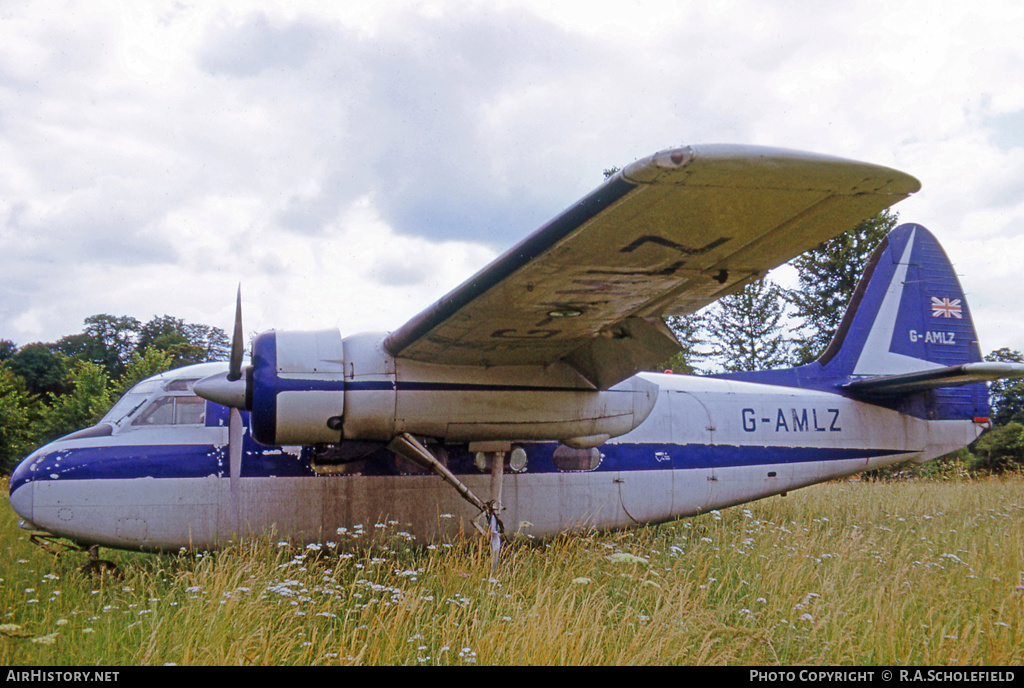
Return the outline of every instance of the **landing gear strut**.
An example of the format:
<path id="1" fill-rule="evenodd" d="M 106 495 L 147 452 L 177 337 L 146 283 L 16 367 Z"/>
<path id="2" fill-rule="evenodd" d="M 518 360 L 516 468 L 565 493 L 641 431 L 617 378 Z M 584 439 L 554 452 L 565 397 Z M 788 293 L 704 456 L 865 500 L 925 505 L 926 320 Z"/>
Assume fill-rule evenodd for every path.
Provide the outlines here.
<path id="1" fill-rule="evenodd" d="M 99 558 L 99 545 L 94 545 L 88 548 L 88 562 L 81 567 L 82 572 L 94 576 L 100 577 L 108 575 L 120 576 L 120 568 L 114 563 L 107 560 L 103 560 Z"/>
<path id="2" fill-rule="evenodd" d="M 474 520 L 474 526 L 486 536 L 489 531 L 493 570 L 497 567 L 498 560 L 504 528 L 500 518 L 501 511 L 502 481 L 504 470 L 504 462 L 507 449 L 504 445 L 492 447 L 484 447 L 483 451 L 491 457 L 491 500 L 484 502 L 442 464 L 434 456 L 419 440 L 407 433 L 400 433 L 387 447 L 394 452 L 432 471 L 456 489 L 460 496 L 479 510 L 488 527 L 487 531 Z"/>

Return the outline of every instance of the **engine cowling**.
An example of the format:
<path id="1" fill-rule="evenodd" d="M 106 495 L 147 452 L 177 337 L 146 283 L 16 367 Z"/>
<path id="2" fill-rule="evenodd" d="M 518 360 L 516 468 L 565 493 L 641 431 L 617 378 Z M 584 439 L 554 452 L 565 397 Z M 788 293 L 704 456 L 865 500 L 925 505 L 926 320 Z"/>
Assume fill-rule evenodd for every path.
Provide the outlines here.
<path id="1" fill-rule="evenodd" d="M 571 367 L 558 363 L 546 366 L 446 366 L 394 358 L 383 349 L 383 334 L 357 335 L 342 340 L 337 329 L 308 332 L 268 332 L 257 337 L 253 346 L 253 365 L 246 406 L 251 410 L 252 436 L 259 442 L 271 445 L 337 443 L 345 440 L 388 441 L 403 432 L 450 442 L 556 440 L 575 447 L 591 447 L 632 430 L 646 418 L 657 399 L 658 385 L 633 377 L 605 391 L 594 390 Z"/>
<path id="2" fill-rule="evenodd" d="M 342 420 L 344 415 L 345 385 L 343 350 L 339 330 L 280 332 L 272 331 L 261 334 L 253 342 L 252 369 L 249 398 L 251 434 L 257 442 L 273 446 L 336 443 L 342 440 Z"/>

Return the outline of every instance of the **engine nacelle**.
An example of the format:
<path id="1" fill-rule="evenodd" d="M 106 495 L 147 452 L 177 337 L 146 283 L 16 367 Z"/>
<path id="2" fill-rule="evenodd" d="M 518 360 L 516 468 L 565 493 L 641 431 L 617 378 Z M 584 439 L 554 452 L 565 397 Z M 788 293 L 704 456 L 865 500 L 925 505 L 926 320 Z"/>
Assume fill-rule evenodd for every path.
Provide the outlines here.
<path id="1" fill-rule="evenodd" d="M 261 334 L 253 341 L 252 372 L 249 401 L 251 433 L 256 442 L 274 446 L 339 442 L 342 436 L 341 425 L 344 414 L 345 388 L 343 348 L 339 330 L 296 332 L 272 331 Z"/>
<path id="2" fill-rule="evenodd" d="M 606 391 L 593 390 L 569 365 L 558 363 L 546 366 L 447 366 L 393 358 L 383 347 L 384 334 L 358 335 L 342 340 L 337 330 L 309 332 L 271 332 L 260 335 L 254 343 L 251 389 L 252 434 L 257 441 L 270 445 L 336 443 L 344 440 L 389 441 L 402 432 L 449 442 L 556 440 L 575 447 L 591 447 L 632 430 L 646 418 L 657 400 L 658 385 L 632 377 Z"/>

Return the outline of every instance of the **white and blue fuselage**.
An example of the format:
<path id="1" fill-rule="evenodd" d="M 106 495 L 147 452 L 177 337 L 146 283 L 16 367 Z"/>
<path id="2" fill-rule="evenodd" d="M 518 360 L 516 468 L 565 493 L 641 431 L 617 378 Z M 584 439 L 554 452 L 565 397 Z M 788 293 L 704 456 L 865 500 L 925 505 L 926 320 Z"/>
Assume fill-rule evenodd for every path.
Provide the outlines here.
<path id="1" fill-rule="evenodd" d="M 192 396 L 190 383 L 210 372 L 210 365 L 179 369 L 150 379 L 129 395 L 130 415 L 118 418 L 127 404 L 121 403 L 98 425 L 100 436 L 68 437 L 46 445 L 27 458 L 10 477 L 11 503 L 29 526 L 90 545 L 149 550 L 216 547 L 238 535 L 262 533 L 296 541 L 322 542 L 336 539 L 339 529 L 392 521 L 424 542 L 471 532 L 476 510 L 439 478 L 384 448 L 365 447 L 366 455 L 346 463 L 318 463 L 316 447 L 264 447 L 246 437 L 238 500 L 240 525 L 237 529 L 229 484 L 227 450 L 227 408 Z M 503 480 L 503 519 L 507 530 L 545 536 L 576 528 L 612 529 L 659 522 L 721 508 L 908 459 L 926 460 L 971 442 L 981 429 L 973 420 L 930 421 L 832 393 L 721 379 L 650 373 L 641 376 L 660 388 L 653 409 L 637 429 L 594 448 L 576 450 L 555 442 L 514 443 L 525 452 L 525 461 L 509 469 Z M 486 495 L 491 473 L 464 444 L 431 448 L 468 487 Z M 167 405 L 189 412 L 159 411 Z"/>
<path id="2" fill-rule="evenodd" d="M 987 380 L 1024 375 L 1024 365 L 983 363 L 965 297 L 947 256 L 927 229 L 909 224 L 895 228 L 876 249 L 832 344 L 817 361 L 794 369 L 705 377 L 640 372 L 679 351 L 662 317 L 670 313 L 691 313 L 918 189 L 919 182 L 894 170 L 807 154 L 751 147 L 709 146 L 666 150 L 630 165 L 428 309 L 388 335 L 341 336 L 338 330 L 263 333 L 253 341 L 252 364 L 242 371 L 240 300 L 230 364 L 179 369 L 139 383 L 99 424 L 46 445 L 25 459 L 10 477 L 10 502 L 28 526 L 87 545 L 153 550 L 214 547 L 241 535 L 268 534 L 295 541 L 330 541 L 345 533 L 388 521 L 424 542 L 471 532 L 482 516 L 510 531 L 547 536 L 573 529 L 616 529 L 697 514 L 910 459 L 926 461 L 971 443 L 988 421 Z"/>

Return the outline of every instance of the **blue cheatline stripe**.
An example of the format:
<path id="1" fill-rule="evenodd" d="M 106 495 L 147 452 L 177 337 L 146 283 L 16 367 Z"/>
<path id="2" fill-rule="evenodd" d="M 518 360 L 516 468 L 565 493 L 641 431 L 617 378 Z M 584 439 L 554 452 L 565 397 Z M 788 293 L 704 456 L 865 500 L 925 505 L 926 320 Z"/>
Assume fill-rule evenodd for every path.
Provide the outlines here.
<path id="1" fill-rule="evenodd" d="M 600 392 L 592 388 L 534 385 L 487 384 L 475 383 L 457 383 L 379 380 L 379 381 L 347 381 L 344 388 L 348 391 L 390 391 L 394 390 L 409 391 L 459 391 L 482 392 L 568 392 L 572 393 L 587 392 L 595 394 Z M 631 390 L 606 390 L 600 393 L 619 392 L 629 394 L 636 393 Z"/>
<path id="2" fill-rule="evenodd" d="M 605 390 L 601 393 L 589 387 L 570 387 L 558 386 L 469 383 L 380 380 L 366 380 L 328 381 L 284 378 L 276 377 L 274 387 L 275 393 L 290 391 L 425 391 L 433 392 L 442 391 L 495 392 L 566 392 L 573 393 L 586 392 L 595 394 L 614 393 L 634 394 L 634 390 Z"/>
<path id="3" fill-rule="evenodd" d="M 229 477 L 225 446 L 183 444 L 92 447 L 55 450 L 28 465 L 24 463 L 17 468 L 10 480 L 10 491 L 30 481 L 150 478 L 182 478 Z M 598 448 L 604 457 L 594 472 L 601 473 L 675 469 L 680 470 L 798 464 L 892 456 L 907 452 L 901 449 L 836 449 L 805 447 L 750 447 L 690 444 L 678 445 L 657 443 L 629 444 L 609 443 Z M 241 477 L 290 477 L 317 476 L 311 466 L 312 448 L 303 448 L 299 456 L 275 448 L 258 445 L 246 436 Z M 401 475 L 410 473 L 409 464 L 386 449 L 381 449 L 350 465 L 355 472 L 338 478 L 349 479 L 354 475 Z M 528 455 L 527 474 L 560 473 L 552 458 L 558 442 L 521 443 Z M 480 474 L 466 445 L 446 446 L 449 469 L 458 474 Z M 318 479 L 330 479 L 334 476 L 319 476 Z"/>

